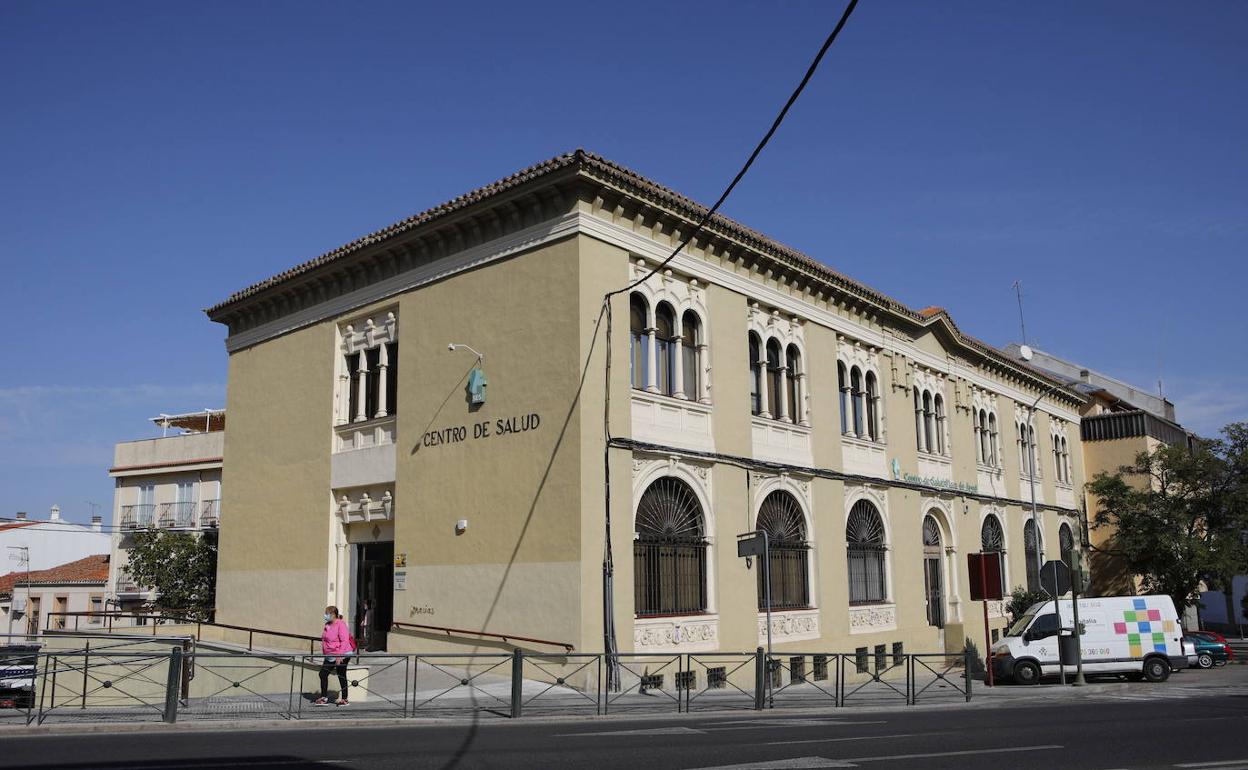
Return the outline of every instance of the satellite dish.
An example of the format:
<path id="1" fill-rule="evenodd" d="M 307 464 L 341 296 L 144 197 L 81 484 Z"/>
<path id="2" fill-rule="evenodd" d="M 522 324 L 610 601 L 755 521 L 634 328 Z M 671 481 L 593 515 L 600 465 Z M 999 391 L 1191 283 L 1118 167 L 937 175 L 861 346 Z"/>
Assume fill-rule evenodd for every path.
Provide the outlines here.
<path id="1" fill-rule="evenodd" d="M 1030 361 L 1033 357 L 1033 352 L 1031 348 L 1024 344 L 1019 347 L 1019 354 L 1021 359 L 1025 361 Z"/>

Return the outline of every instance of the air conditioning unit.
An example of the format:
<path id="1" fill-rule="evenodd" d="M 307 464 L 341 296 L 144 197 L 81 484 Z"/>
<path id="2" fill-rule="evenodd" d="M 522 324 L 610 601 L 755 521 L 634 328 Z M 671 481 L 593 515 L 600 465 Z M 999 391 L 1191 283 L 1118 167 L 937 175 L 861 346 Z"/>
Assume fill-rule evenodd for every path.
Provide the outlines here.
<path id="1" fill-rule="evenodd" d="M 26 597 L 14 597 L 12 600 L 12 613 L 17 614 L 24 613 L 26 609 L 27 601 Z"/>

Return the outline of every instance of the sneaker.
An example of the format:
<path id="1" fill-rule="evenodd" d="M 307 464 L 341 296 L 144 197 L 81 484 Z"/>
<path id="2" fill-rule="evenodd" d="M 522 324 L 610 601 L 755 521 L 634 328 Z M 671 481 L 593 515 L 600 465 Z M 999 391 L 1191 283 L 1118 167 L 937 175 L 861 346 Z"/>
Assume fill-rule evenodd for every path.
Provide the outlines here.
<path id="1" fill-rule="evenodd" d="M 330 701 L 325 697 L 320 697 L 315 700 L 312 705 L 317 706 L 328 706 Z"/>
<path id="2" fill-rule="evenodd" d="M 336 703 L 337 706 L 345 706 L 349 705 L 348 699 L 344 698 L 339 698 Z"/>

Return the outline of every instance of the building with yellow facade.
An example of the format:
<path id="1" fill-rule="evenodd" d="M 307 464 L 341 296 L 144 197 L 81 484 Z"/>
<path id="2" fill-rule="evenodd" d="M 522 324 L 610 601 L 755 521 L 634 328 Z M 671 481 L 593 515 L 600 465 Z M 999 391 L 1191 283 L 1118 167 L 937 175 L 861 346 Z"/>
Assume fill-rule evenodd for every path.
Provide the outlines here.
<path id="1" fill-rule="evenodd" d="M 551 159 L 374 233 L 235 294 L 206 312 L 228 328 L 229 364 L 217 607 L 220 622 L 315 633 L 326 603 L 362 622 L 367 601 L 369 646 L 404 651 L 498 644 L 522 636 L 599 652 L 612 634 L 621 651 L 752 650 L 766 638 L 759 562 L 737 557 L 736 535 L 762 528 L 771 536 L 773 641 L 779 650 L 961 650 L 965 639 L 983 640 L 981 608 L 970 600 L 966 555 L 986 549 L 1003 552 L 1008 587 L 1032 581 L 1040 558 L 1070 557 L 1079 540 L 1083 477 L 1078 421 L 1085 396 L 965 334 L 939 307 L 916 311 L 730 219 L 717 215 L 664 270 L 645 278 L 689 234 L 706 209 L 593 153 L 578 151 Z M 989 606 L 992 629 L 1005 625 L 1002 603 Z M 1032 456 L 1038 520 L 1031 517 Z M 603 295 L 635 283 L 612 298 L 607 319 Z M 609 553 L 613 567 L 607 595 L 604 563 Z"/>

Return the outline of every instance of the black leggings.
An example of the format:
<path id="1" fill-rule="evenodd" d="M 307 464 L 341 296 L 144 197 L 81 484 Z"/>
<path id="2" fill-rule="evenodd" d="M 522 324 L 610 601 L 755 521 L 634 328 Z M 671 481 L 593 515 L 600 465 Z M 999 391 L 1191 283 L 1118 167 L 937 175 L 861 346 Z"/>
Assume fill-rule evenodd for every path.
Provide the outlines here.
<path id="1" fill-rule="evenodd" d="M 349 658 L 340 656 L 338 664 L 331 663 L 328 659 L 324 661 L 319 671 L 319 675 L 321 688 L 321 697 L 329 698 L 328 684 L 330 671 L 333 670 L 337 675 L 338 680 L 341 692 L 341 698 L 346 700 L 348 692 L 347 665 Z"/>

